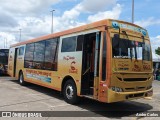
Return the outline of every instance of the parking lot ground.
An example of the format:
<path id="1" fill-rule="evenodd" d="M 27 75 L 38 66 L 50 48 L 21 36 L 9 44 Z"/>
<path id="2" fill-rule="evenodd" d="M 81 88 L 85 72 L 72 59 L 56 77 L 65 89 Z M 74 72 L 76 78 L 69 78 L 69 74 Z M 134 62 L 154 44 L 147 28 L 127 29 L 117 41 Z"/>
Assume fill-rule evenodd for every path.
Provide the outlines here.
<path id="1" fill-rule="evenodd" d="M 77 114 L 78 112 L 79 117 L 76 118 L 77 119 L 81 120 L 83 119 L 88 120 L 93 119 L 91 120 L 119 119 L 124 119 L 129 120 L 127 119 L 133 120 L 138 119 L 147 120 L 160 119 L 160 115 L 159 117 L 150 117 L 136 116 L 138 110 L 139 111 L 143 112 L 150 111 L 160 111 L 160 81 L 153 81 L 154 94 L 152 98 L 153 99 L 140 99 L 129 101 L 113 103 L 109 104 L 105 103 L 101 103 L 96 101 L 84 98 L 81 101 L 78 105 L 71 105 L 67 103 L 63 100 L 63 96 L 58 92 L 51 89 L 45 88 L 37 85 L 31 84 L 26 85 L 28 86 L 23 86 L 19 85 L 17 80 L 14 80 L 14 78 L 8 77 L 0 77 L 0 111 L 54 111 L 52 115 L 55 114 L 61 116 L 65 116 L 71 114 L 69 113 Z M 33 118 L 31 119 L 38 120 L 51 120 L 56 119 L 75 120 L 76 117 L 46 117 L 48 116 L 41 118 Z M 11 118 L 17 120 L 22 119 L 20 118 Z M 87 118 L 86 113 L 90 114 Z M 10 119 L 8 118 L 2 118 L 5 119 Z M 104 112 L 99 112 L 101 111 L 106 111 Z M 1 117 L 0 120 L 2 119 Z"/>

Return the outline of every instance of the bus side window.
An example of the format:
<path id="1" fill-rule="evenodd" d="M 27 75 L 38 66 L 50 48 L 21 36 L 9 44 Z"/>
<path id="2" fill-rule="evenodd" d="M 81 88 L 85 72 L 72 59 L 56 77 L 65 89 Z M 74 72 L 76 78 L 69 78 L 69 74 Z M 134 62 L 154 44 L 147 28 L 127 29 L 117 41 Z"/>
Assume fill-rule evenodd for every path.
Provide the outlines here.
<path id="1" fill-rule="evenodd" d="M 38 42 L 30 44 L 28 44 L 26 45 L 25 62 L 24 67 L 27 68 L 41 69 L 46 70 L 52 70 L 56 71 L 57 69 L 57 62 L 58 52 L 59 38 L 53 38 L 55 39 L 51 39 Z"/>
<path id="2" fill-rule="evenodd" d="M 84 35 L 79 35 L 77 38 L 77 46 L 76 51 L 82 51 L 83 42 L 84 38 Z"/>
<path id="3" fill-rule="evenodd" d="M 44 64 L 44 60 L 45 48 L 45 41 L 39 41 L 41 42 L 36 42 L 35 45 L 34 53 L 33 66 L 35 69 L 43 69 Z"/>
<path id="4" fill-rule="evenodd" d="M 27 68 L 33 68 L 33 63 L 34 49 L 34 43 L 30 43 L 32 44 L 28 44 L 27 43 L 26 48 L 25 56 L 24 61 L 25 59 L 24 63 L 24 67 Z"/>
<path id="5" fill-rule="evenodd" d="M 22 47 L 17 48 L 19 49 L 18 56 L 20 56 L 24 55 L 24 46 Z"/>
<path id="6" fill-rule="evenodd" d="M 49 70 L 53 70 L 56 71 L 57 69 L 57 62 L 58 52 L 59 38 L 54 38 L 56 39 L 52 39 L 46 40 L 46 44 L 45 55 L 45 59 L 44 63 L 45 69 Z"/>
<path id="7" fill-rule="evenodd" d="M 76 51 L 77 37 L 75 36 L 71 37 L 65 38 L 62 39 L 62 45 L 61 52 L 75 52 Z"/>

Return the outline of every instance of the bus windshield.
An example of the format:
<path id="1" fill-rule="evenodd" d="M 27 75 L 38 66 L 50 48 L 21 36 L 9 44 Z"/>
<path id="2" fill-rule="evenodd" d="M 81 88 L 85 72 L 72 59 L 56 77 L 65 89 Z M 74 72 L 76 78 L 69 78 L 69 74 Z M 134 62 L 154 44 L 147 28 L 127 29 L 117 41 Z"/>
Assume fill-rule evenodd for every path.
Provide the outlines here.
<path id="1" fill-rule="evenodd" d="M 143 60 L 150 61 L 151 59 L 151 49 L 149 44 L 147 43 L 140 42 L 136 41 L 131 41 L 133 40 L 119 38 L 119 35 L 117 34 L 116 33 L 112 39 L 112 54 L 113 58 L 129 59 L 134 59 Z"/>
<path id="2" fill-rule="evenodd" d="M 0 49 L 0 63 L 3 64 L 7 64 L 8 62 L 7 63 L 8 59 L 8 54 L 9 50 L 7 49 Z"/>

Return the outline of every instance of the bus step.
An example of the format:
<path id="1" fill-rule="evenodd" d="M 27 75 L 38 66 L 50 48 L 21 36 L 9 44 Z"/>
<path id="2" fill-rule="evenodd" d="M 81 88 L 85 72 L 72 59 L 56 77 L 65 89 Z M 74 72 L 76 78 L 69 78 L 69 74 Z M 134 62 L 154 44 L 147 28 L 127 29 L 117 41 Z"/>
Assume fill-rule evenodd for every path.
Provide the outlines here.
<path id="1" fill-rule="evenodd" d="M 84 95 L 84 97 L 91 99 L 93 99 L 93 95 Z"/>

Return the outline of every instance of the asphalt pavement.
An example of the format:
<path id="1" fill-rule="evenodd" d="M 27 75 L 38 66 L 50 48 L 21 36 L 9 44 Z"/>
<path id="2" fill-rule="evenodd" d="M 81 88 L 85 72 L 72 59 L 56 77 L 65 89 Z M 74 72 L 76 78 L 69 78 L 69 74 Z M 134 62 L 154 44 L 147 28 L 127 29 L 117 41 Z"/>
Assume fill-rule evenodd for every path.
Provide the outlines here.
<path id="1" fill-rule="evenodd" d="M 154 80 L 153 83 L 154 93 L 152 98 L 148 98 L 144 99 L 145 98 L 130 101 L 120 102 L 108 104 L 106 103 L 101 103 L 94 100 L 92 100 L 85 98 L 81 99 L 81 102 L 77 105 L 71 105 L 67 103 L 63 100 L 63 96 L 58 92 L 47 88 L 32 84 L 28 84 L 27 86 L 23 86 L 19 85 L 18 81 L 13 78 L 9 77 L 0 77 L 0 111 L 10 112 L 12 111 L 27 112 L 31 111 L 32 112 L 40 112 L 44 113 L 41 115 L 46 115 L 45 117 L 39 118 L 41 117 L 35 118 L 32 117 L 28 119 L 41 120 L 51 120 L 56 119 L 75 120 L 75 117 L 80 120 L 84 119 L 87 120 L 91 120 L 119 119 L 124 119 L 129 120 L 127 119 L 133 120 L 138 119 L 142 120 L 146 119 L 147 120 L 160 119 L 160 114 L 159 112 L 160 110 L 160 81 Z M 149 115 L 150 114 L 154 116 L 153 117 L 149 117 L 142 114 L 143 113 L 145 114 L 147 111 Z M 17 117 L 16 118 L 16 113 L 13 119 L 18 120 L 23 118 Z M 6 117 L 1 117 L 0 120 L 3 119 L 10 119 Z M 159 115 L 158 117 L 156 117 L 156 113 L 158 113 Z M 155 115 L 153 114 L 151 113 L 155 113 Z M 53 117 L 48 117 L 51 116 Z"/>

